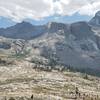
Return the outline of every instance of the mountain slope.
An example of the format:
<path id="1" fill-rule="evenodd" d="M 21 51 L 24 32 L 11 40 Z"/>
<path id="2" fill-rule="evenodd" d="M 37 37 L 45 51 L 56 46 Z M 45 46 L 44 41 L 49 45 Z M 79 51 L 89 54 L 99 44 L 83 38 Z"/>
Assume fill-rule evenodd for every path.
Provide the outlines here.
<path id="1" fill-rule="evenodd" d="M 4 28 L 0 29 L 0 35 L 8 38 L 12 38 L 17 39 L 15 38 L 20 39 L 27 39 L 25 40 L 31 39 L 37 36 L 42 34 L 42 33 L 46 32 L 46 30 L 44 26 L 34 26 L 31 24 L 27 22 L 21 22 L 23 23 L 19 23 L 13 26 L 3 29 Z"/>
<path id="2" fill-rule="evenodd" d="M 1 44 L 3 44 L 2 41 L 6 43 L 7 42 L 8 44 L 8 40 L 10 41 L 9 43 L 11 46 L 10 50 L 13 51 L 14 51 L 16 46 L 17 48 L 16 52 L 24 53 L 23 52 L 28 49 L 26 48 L 30 49 L 30 58 L 32 55 L 36 55 L 43 56 L 48 59 L 55 58 L 57 59 L 57 63 L 69 66 L 79 71 L 86 72 L 90 74 L 97 75 L 99 75 L 100 76 L 100 42 L 100 30 L 98 25 L 95 25 L 97 24 L 95 20 L 100 19 L 99 12 L 97 12 L 94 18 L 89 22 L 78 22 L 70 24 L 67 24 L 52 22 L 45 24 L 47 25 L 35 26 L 27 22 L 25 22 L 19 23 L 15 25 L 4 29 L 5 28 L 0 29 L 0 36 L 3 36 L 1 39 Z M 22 48 L 25 46 L 25 49 Z M 3 37 L 7 37 L 4 39 Z M 91 24 L 94 23 L 96 23 L 95 24 Z M 25 40 L 25 41 L 23 40 L 24 38 Z M 14 45 L 15 47 L 12 46 Z M 23 44 L 24 42 L 24 46 Z"/>
<path id="3" fill-rule="evenodd" d="M 49 100 L 47 99 L 56 100 L 58 99 L 63 100 L 75 100 L 77 97 L 77 100 L 96 100 L 100 100 L 100 78 L 87 75 L 79 73 L 74 73 L 67 70 L 68 71 L 62 71 L 62 72 L 55 70 L 50 71 L 50 72 L 37 69 L 35 67 L 37 64 L 37 68 L 46 67 L 45 65 L 38 64 L 29 62 L 24 60 L 19 60 L 21 61 L 16 60 L 12 65 L 5 66 L 1 66 L 0 69 L 0 91 L 0 99 L 3 100 L 7 99 L 8 100 L 13 100 L 8 98 L 14 98 L 14 100 L 32 100 L 32 96 L 33 98 L 33 100 Z"/>
<path id="4" fill-rule="evenodd" d="M 86 72 L 90 74 L 99 75 L 100 71 L 100 53 L 100 49 L 98 47 L 99 44 L 97 44 L 97 38 L 94 34 L 90 27 L 87 23 L 85 23 L 85 27 L 83 28 L 89 29 L 84 32 L 88 32 L 84 34 L 83 30 L 81 33 L 81 30 L 83 26 L 81 26 L 82 25 L 84 25 L 83 21 L 82 23 L 77 23 L 75 23 L 70 26 L 67 26 L 70 28 L 65 28 L 71 33 L 67 33 L 62 30 L 58 30 L 58 31 L 46 34 L 43 36 L 31 41 L 32 44 L 36 46 L 41 53 L 41 55 L 46 57 L 49 58 L 50 58 L 51 55 L 53 59 L 56 56 L 59 60 L 57 61 L 58 63 L 73 67 L 74 68 L 80 71 Z M 80 25 L 80 27 L 76 25 L 79 25 L 77 24 L 81 24 Z"/>

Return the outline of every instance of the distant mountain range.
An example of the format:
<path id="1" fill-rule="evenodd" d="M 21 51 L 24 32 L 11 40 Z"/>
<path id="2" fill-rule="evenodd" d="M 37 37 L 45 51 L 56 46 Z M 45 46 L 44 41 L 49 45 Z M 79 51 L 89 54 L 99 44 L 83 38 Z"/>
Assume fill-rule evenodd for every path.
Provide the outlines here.
<path id="1" fill-rule="evenodd" d="M 33 49 L 34 47 L 33 45 L 35 45 L 41 53 L 39 53 L 43 56 L 48 57 L 48 52 L 50 49 L 50 53 L 54 54 L 54 52 L 59 59 L 58 63 L 63 64 L 75 68 L 84 72 L 88 72 L 92 74 L 96 74 L 100 75 L 100 11 L 96 13 L 96 15 L 88 22 L 83 21 L 79 22 L 76 22 L 71 24 L 67 24 L 54 22 L 50 22 L 44 25 L 33 25 L 27 22 L 25 22 L 17 23 L 16 25 L 6 28 L 1 28 L 0 31 L 0 36 L 13 39 L 22 39 L 26 40 L 30 43 L 31 42 Z"/>
<path id="2" fill-rule="evenodd" d="M 53 16 L 48 16 L 38 20 L 32 19 L 27 19 L 29 18 L 25 19 L 23 20 L 30 23 L 33 25 L 43 25 L 48 23 L 49 22 L 65 23 L 71 23 L 79 21 L 88 21 L 93 17 L 91 16 L 92 17 L 89 16 L 81 15 L 77 13 L 74 14 L 70 16 L 62 16 L 57 14 L 51 15 Z M 0 16 L 0 28 L 6 28 L 14 25 L 18 23 L 9 18 Z"/>
<path id="3" fill-rule="evenodd" d="M 33 25 L 28 22 L 22 21 L 24 22 L 18 23 L 16 25 L 8 27 L 9 28 L 1 28 L 0 31 L 0 35 L 6 37 L 13 38 L 18 39 L 16 38 L 22 39 L 27 39 L 25 40 L 30 39 L 31 39 L 44 33 L 49 32 L 57 32 L 59 30 L 63 30 L 67 33 L 71 33 L 71 32 L 79 37 L 83 37 L 83 36 L 79 36 L 79 32 L 80 34 L 81 35 L 87 35 L 87 33 L 90 35 L 92 35 L 88 33 L 92 33 L 92 29 L 91 31 L 90 27 L 91 29 L 90 25 L 92 25 L 99 26 L 100 18 L 99 14 L 97 13 L 100 13 L 100 12 L 96 13 L 95 17 L 91 20 L 90 20 L 89 24 L 88 22 L 78 22 L 70 24 L 59 23 L 55 22 L 50 22 L 46 24 L 44 25 Z M 48 29 L 48 24 L 50 23 L 51 23 L 50 29 L 49 27 Z M 9 23 L 9 18 L 8 21 Z M 15 24 L 14 22 L 13 24 Z"/>

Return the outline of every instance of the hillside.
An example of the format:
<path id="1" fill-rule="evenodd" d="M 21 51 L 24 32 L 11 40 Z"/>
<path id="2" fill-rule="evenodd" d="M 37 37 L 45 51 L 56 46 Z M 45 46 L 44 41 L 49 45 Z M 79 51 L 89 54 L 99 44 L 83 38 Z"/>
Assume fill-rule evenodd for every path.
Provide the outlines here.
<path id="1" fill-rule="evenodd" d="M 76 72 L 70 72 L 69 70 L 61 71 L 55 69 L 44 71 L 46 68 L 46 66 L 44 65 L 32 63 L 28 62 L 30 61 L 20 60 L 18 59 L 14 61 L 14 63 L 7 66 L 3 65 L 0 68 L 0 100 L 50 100 L 48 99 L 53 100 L 100 100 L 100 78 Z M 37 64 L 37 68 L 36 66 Z M 43 68 L 45 69 L 42 69 Z"/>

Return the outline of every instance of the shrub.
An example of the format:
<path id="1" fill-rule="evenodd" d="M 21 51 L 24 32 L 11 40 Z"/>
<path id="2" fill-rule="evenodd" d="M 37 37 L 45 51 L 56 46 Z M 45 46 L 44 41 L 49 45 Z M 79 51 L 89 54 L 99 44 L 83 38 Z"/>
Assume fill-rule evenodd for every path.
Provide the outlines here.
<path id="1" fill-rule="evenodd" d="M 9 100 L 16 100 L 12 97 L 10 97 Z"/>

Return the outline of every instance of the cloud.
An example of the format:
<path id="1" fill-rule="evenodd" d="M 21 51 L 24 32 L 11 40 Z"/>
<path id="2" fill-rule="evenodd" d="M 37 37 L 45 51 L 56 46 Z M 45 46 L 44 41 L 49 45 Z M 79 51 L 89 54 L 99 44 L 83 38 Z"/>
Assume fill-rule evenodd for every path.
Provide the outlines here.
<path id="1" fill-rule="evenodd" d="M 59 2 L 62 7 L 61 6 L 62 10 L 62 15 L 71 15 L 77 12 L 82 15 L 86 15 L 93 16 L 99 9 L 100 11 L 100 0 L 67 0 L 67 2 L 66 4 L 66 0 L 62 0 Z"/>
<path id="2" fill-rule="evenodd" d="M 51 14 L 52 14 L 53 11 L 52 7 L 53 9 L 52 4 L 53 6 L 52 2 L 53 3 L 51 0 L 47 1 L 49 0 L 0 0 L 0 16 L 4 16 L 7 17 L 12 18 L 12 20 L 18 21 L 22 20 L 26 18 L 30 18 L 39 19 L 45 16 L 47 16 Z"/>
<path id="3" fill-rule="evenodd" d="M 50 16 L 54 14 L 66 15 L 70 15 L 69 16 L 77 12 L 82 15 L 86 15 L 93 16 L 99 9 L 100 11 L 100 0 L 81 0 L 83 1 L 79 0 L 0 0 L 0 16 L 1 16 L 7 17 L 13 20 L 14 21 L 19 22 L 27 18 L 31 19 L 35 19 L 37 20 L 47 16 Z"/>
<path id="4" fill-rule="evenodd" d="M 83 6 L 83 7 L 80 8 L 79 12 L 81 15 L 85 15 L 94 16 L 96 12 L 100 10 L 100 1 L 98 0 L 96 1 L 98 2 L 88 3 L 88 4 Z"/>

